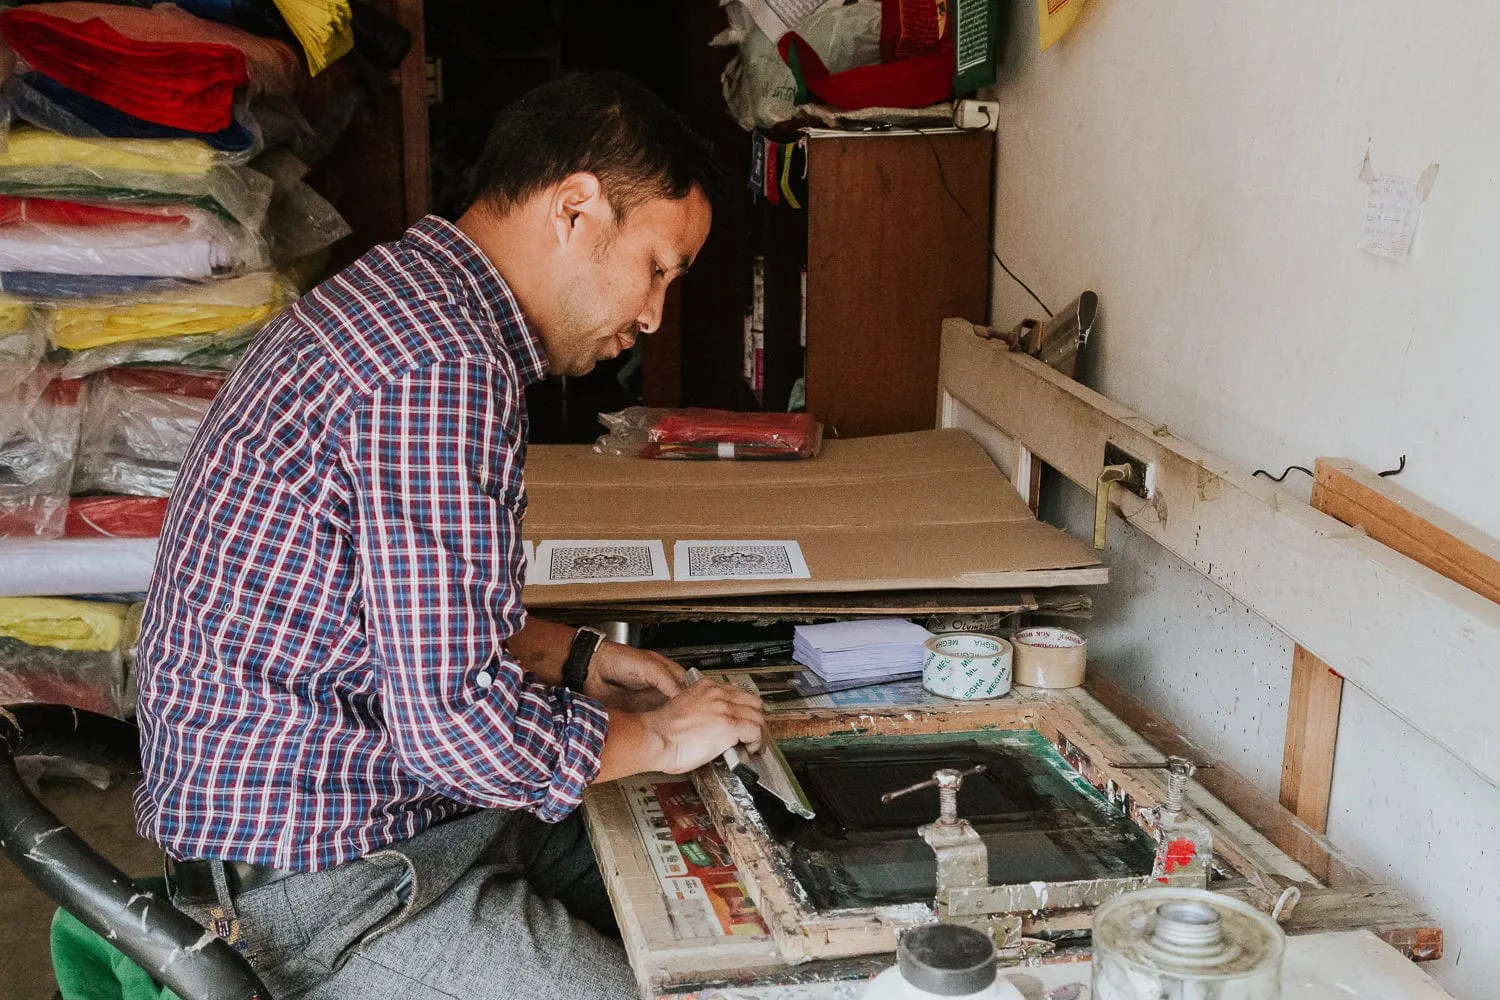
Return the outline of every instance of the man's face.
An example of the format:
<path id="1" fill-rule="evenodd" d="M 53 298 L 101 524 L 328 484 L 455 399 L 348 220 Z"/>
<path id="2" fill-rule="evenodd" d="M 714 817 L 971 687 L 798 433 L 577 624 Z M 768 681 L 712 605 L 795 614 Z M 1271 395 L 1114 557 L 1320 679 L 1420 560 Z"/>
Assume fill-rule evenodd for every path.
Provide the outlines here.
<path id="1" fill-rule="evenodd" d="M 640 333 L 653 333 L 660 325 L 666 291 L 673 280 L 685 273 L 707 238 L 711 222 L 711 207 L 702 190 L 695 188 L 682 199 L 654 198 L 634 206 L 622 221 L 614 220 L 612 211 L 581 213 L 573 224 L 577 230 L 561 251 L 557 286 L 559 307 L 555 321 L 539 331 L 555 374 L 584 375 L 599 361 L 616 357 L 631 347 Z"/>

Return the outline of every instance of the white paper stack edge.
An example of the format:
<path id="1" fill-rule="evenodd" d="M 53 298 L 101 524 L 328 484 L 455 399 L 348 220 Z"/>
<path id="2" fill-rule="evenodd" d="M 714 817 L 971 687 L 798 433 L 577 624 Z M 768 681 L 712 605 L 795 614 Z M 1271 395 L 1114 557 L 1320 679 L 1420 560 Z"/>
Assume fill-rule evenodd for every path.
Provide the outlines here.
<path id="1" fill-rule="evenodd" d="M 853 680 L 876 682 L 920 675 L 923 665 L 925 641 L 933 637 L 928 630 L 904 619 L 875 619 L 797 626 L 794 635 L 793 658 L 831 683 Z"/>

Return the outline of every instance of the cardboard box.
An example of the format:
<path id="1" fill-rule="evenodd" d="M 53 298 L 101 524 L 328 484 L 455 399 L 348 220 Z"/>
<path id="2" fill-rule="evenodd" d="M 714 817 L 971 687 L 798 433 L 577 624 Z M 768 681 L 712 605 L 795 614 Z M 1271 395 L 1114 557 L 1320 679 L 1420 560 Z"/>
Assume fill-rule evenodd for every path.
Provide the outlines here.
<path id="1" fill-rule="evenodd" d="M 522 532 L 529 541 L 576 539 L 661 539 L 669 558 L 678 539 L 795 539 L 800 543 L 811 579 L 569 584 L 526 587 L 525 602 L 530 607 L 609 601 L 753 594 L 961 588 L 1029 588 L 1101 584 L 1108 573 L 1090 546 L 1036 519 L 982 449 L 963 430 L 936 430 L 825 443 L 822 454 L 814 460 L 777 462 L 643 460 L 596 455 L 589 446 L 531 446 L 525 471 L 529 505 Z"/>

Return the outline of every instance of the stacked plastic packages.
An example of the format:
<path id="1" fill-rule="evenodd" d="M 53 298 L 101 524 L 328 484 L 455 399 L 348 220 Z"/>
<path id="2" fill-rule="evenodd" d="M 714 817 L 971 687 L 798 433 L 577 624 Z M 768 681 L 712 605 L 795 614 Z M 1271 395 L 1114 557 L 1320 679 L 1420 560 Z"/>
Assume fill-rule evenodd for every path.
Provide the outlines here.
<path id="1" fill-rule="evenodd" d="M 0 158 L 0 538 L 78 536 L 154 537 L 186 450 L 212 399 L 253 335 L 323 271 L 329 246 L 350 232 L 339 214 L 305 182 L 308 161 L 325 156 L 365 95 L 354 68 L 333 64 L 355 46 L 350 0 L 204 0 L 137 6 L 65 1 L 0 10 L 9 134 Z"/>

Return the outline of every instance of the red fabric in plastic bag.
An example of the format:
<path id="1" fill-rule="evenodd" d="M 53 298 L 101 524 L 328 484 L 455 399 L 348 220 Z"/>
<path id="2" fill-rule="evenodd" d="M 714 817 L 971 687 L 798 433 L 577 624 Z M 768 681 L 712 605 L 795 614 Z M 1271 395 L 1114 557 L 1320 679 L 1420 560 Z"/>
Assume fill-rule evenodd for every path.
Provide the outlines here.
<path id="1" fill-rule="evenodd" d="M 0 226 L 10 226 L 27 222 L 61 226 L 86 227 L 126 224 L 139 225 L 159 224 L 173 226 L 182 225 L 188 221 L 188 217 L 155 209 L 142 211 L 97 204 L 51 199 L 0 195 Z"/>
<path id="2" fill-rule="evenodd" d="M 294 52 L 280 41 L 258 38 L 238 29 L 194 18 L 168 3 L 147 9 L 92 3 L 66 2 L 8 9 L 0 14 L 0 34 L 32 67 L 65 86 L 125 112 L 154 123 L 197 132 L 216 132 L 230 126 L 235 89 L 253 80 L 259 90 L 289 96 L 295 88 L 298 66 Z"/>
<path id="3" fill-rule="evenodd" d="M 790 63 L 793 51 L 807 89 L 822 102 L 838 109 L 855 110 L 871 107 L 920 108 L 949 99 L 953 93 L 954 56 L 951 31 L 933 52 L 891 62 L 856 67 L 839 73 L 830 73 L 814 49 L 794 32 L 787 32 L 778 43 L 778 51 Z"/>
<path id="4" fill-rule="evenodd" d="M 159 536 L 169 501 L 165 498 L 121 496 L 110 496 L 71 497 L 63 537 L 155 538 Z"/>
<path id="5" fill-rule="evenodd" d="M 221 373 L 199 373 L 173 369 L 120 367 L 105 370 L 100 376 L 122 389 L 133 392 L 171 395 L 211 401 L 222 388 L 227 376 Z"/>

